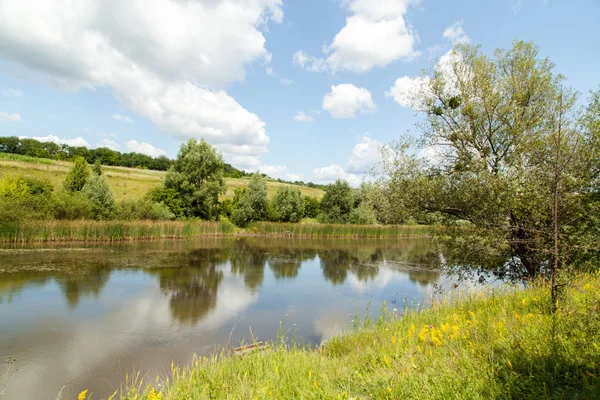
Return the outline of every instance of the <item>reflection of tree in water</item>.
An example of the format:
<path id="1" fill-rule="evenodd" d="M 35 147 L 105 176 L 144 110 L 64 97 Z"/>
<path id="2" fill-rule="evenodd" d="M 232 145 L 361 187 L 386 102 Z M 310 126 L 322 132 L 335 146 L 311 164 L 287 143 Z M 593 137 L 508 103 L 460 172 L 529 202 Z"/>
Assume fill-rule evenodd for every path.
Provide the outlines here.
<path id="1" fill-rule="evenodd" d="M 82 297 L 87 297 L 92 295 L 97 298 L 108 281 L 110 277 L 112 268 L 105 264 L 100 264 L 90 268 L 79 274 L 70 274 L 64 277 L 58 277 L 57 282 L 61 289 L 70 308 L 75 309 L 79 303 Z"/>
<path id="2" fill-rule="evenodd" d="M 264 277 L 264 270 L 268 257 L 268 253 L 262 250 L 251 247 L 244 238 L 237 241 L 230 258 L 232 272 L 239 275 L 243 275 L 245 284 L 249 289 L 257 290 L 262 284 Z"/>
<path id="3" fill-rule="evenodd" d="M 343 284 L 347 277 L 347 270 L 352 262 L 352 258 L 347 250 L 326 250 L 319 252 L 320 264 L 324 278 L 329 281 L 334 285 Z"/>
<path id="4" fill-rule="evenodd" d="M 314 259 L 316 255 L 315 251 L 295 249 L 287 248 L 270 255 L 268 261 L 274 276 L 277 280 L 296 278 L 298 274 L 303 262 L 310 259 Z"/>
<path id="5" fill-rule="evenodd" d="M 0 304 L 5 302 L 9 304 L 11 303 L 14 297 L 19 296 L 22 290 L 27 287 L 38 287 L 43 286 L 46 282 L 52 278 L 49 273 L 41 274 L 36 271 L 27 271 L 23 272 L 4 273 L 0 274 Z"/>
<path id="6" fill-rule="evenodd" d="M 182 254 L 188 266 L 184 267 L 162 268 L 151 271 L 159 275 L 159 283 L 161 291 L 170 297 L 170 308 L 172 316 L 181 322 L 196 324 L 205 317 L 216 307 L 218 287 L 223 278 L 223 273 L 216 269 L 218 265 L 224 263 L 227 258 L 227 253 L 218 249 L 198 249 Z"/>
<path id="7" fill-rule="evenodd" d="M 439 271 L 431 270 L 426 270 L 413 270 L 408 273 L 409 280 L 413 282 L 422 287 L 427 286 L 432 283 L 436 283 L 439 279 L 440 275 Z"/>

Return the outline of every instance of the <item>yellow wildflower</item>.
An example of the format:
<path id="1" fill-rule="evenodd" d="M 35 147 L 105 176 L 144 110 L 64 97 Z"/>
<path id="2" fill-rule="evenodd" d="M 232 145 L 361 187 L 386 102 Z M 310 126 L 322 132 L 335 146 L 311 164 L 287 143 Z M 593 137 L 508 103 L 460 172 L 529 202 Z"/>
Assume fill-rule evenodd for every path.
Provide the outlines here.
<path id="1" fill-rule="evenodd" d="M 427 337 L 429 332 L 427 326 L 424 326 L 420 332 L 418 336 L 419 340 L 426 343 L 427 341 Z"/>
<path id="2" fill-rule="evenodd" d="M 160 393 L 155 392 L 155 391 L 156 390 L 152 389 L 148 396 L 148 400 L 161 400 L 162 398 L 162 394 Z"/>
<path id="3" fill-rule="evenodd" d="M 87 398 L 87 394 L 88 390 L 87 389 L 79 393 L 78 398 L 78 400 L 85 400 Z"/>

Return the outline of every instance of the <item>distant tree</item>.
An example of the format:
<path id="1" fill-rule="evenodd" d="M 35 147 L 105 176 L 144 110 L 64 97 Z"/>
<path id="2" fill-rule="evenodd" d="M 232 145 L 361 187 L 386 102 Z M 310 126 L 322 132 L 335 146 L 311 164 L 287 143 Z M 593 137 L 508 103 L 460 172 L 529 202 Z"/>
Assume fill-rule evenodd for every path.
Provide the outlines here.
<path id="1" fill-rule="evenodd" d="M 304 197 L 304 201 L 305 205 L 304 210 L 304 216 L 307 218 L 317 218 L 317 217 L 320 212 L 320 204 L 318 199 L 313 197 L 307 197 Z"/>
<path id="2" fill-rule="evenodd" d="M 104 220 L 111 219 L 115 210 L 115 202 L 113 193 L 104 176 L 99 176 L 94 174 L 88 178 L 88 179 L 81 191 L 82 194 L 87 198 L 91 205 L 92 211 L 95 219 Z"/>
<path id="3" fill-rule="evenodd" d="M 12 137 L 0 137 L 0 152 L 17 154 L 16 153 L 20 142 L 18 137 L 14 136 L 10 136 Z"/>
<path id="4" fill-rule="evenodd" d="M 279 188 L 272 201 L 272 205 L 274 209 L 277 219 L 282 222 L 298 222 L 303 218 L 305 209 L 304 198 L 299 188 L 284 186 Z"/>
<path id="5" fill-rule="evenodd" d="M 93 167 L 93 171 L 96 175 L 101 176 L 102 174 L 102 168 L 101 159 L 97 158 L 94 163 Z"/>
<path id="6" fill-rule="evenodd" d="M 321 212 L 319 216 L 319 220 L 325 223 L 348 223 L 350 212 L 353 210 L 354 200 L 353 190 L 346 181 L 338 180 L 333 184 L 327 186 L 325 190 L 325 194 L 321 202 Z"/>
<path id="7" fill-rule="evenodd" d="M 199 141 L 191 139 L 181 146 L 177 158 L 167 172 L 164 185 L 166 189 L 172 189 L 176 191 L 181 201 L 182 208 L 186 216 L 197 217 L 208 220 L 218 218 L 218 195 L 225 193 L 226 189 L 223 177 L 224 163 L 221 155 L 203 139 Z"/>
<path id="8" fill-rule="evenodd" d="M 265 220 L 267 216 L 267 211 L 268 203 L 266 179 L 256 172 L 250 179 L 247 190 L 243 195 L 239 202 L 239 204 L 233 211 L 231 217 L 234 224 L 243 227 L 254 221 L 258 221 Z"/>
<path id="9" fill-rule="evenodd" d="M 86 182 L 90 175 L 90 169 L 88 164 L 83 157 L 76 157 L 74 160 L 73 165 L 65 178 L 64 183 L 64 187 L 67 191 L 72 192 L 78 192 L 82 190 Z"/>

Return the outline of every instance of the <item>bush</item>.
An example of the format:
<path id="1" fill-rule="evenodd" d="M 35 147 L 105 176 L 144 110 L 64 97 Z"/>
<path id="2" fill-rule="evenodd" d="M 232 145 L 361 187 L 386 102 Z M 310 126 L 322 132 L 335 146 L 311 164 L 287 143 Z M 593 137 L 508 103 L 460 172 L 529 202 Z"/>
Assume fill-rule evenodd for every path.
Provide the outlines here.
<path id="1" fill-rule="evenodd" d="M 54 219 L 65 220 L 89 219 L 93 218 L 93 214 L 92 205 L 88 199 L 84 195 L 79 192 L 72 193 L 65 191 L 61 191 L 53 196 L 51 209 Z"/>
<path id="2" fill-rule="evenodd" d="M 354 204 L 354 198 L 353 191 L 347 182 L 338 179 L 334 184 L 328 185 L 325 190 L 325 194 L 321 203 L 321 212 L 318 218 L 320 222 L 327 223 L 347 223 Z"/>
<path id="3" fill-rule="evenodd" d="M 268 204 L 266 180 L 259 174 L 254 174 L 251 178 L 246 192 L 242 195 L 238 206 L 234 208 L 231 216 L 232 222 L 238 226 L 243 227 L 254 221 L 262 221 L 266 219 L 267 215 L 267 208 Z"/>
<path id="4" fill-rule="evenodd" d="M 82 190 L 86 183 L 90 175 L 90 169 L 88 164 L 86 160 L 82 157 L 74 157 L 74 162 L 65 179 L 63 184 L 65 189 L 70 192 L 77 192 Z"/>
<path id="5" fill-rule="evenodd" d="M 272 206 L 274 210 L 276 220 L 283 222 L 298 222 L 303 218 L 305 207 L 304 200 L 301 191 L 295 187 L 280 187 L 277 192 L 272 201 Z"/>
<path id="6" fill-rule="evenodd" d="M 119 220 L 171 220 L 175 218 L 175 216 L 165 204 L 153 202 L 148 199 L 141 199 L 137 200 L 123 200 L 117 205 L 115 213 L 115 218 Z"/>
<path id="7" fill-rule="evenodd" d="M 304 200 L 304 217 L 307 218 L 315 218 L 319 215 L 320 211 L 320 203 L 318 199 L 313 197 L 305 197 Z"/>
<path id="8" fill-rule="evenodd" d="M 148 193 L 147 198 L 153 202 L 162 204 L 167 207 L 170 212 L 176 217 L 174 218 L 180 218 L 184 217 L 184 211 L 181 198 L 177 191 L 173 189 L 167 188 L 160 186 L 153 189 Z"/>
<path id="9" fill-rule="evenodd" d="M 92 175 L 87 181 L 81 191 L 91 204 L 93 214 L 94 218 L 99 220 L 110 219 L 113 215 L 115 208 L 115 202 L 113 193 L 104 176 Z"/>
<path id="10" fill-rule="evenodd" d="M 351 224 L 366 225 L 372 225 L 377 224 L 377 219 L 374 211 L 372 207 L 367 204 L 368 203 L 363 202 L 356 208 L 351 211 L 348 222 Z"/>

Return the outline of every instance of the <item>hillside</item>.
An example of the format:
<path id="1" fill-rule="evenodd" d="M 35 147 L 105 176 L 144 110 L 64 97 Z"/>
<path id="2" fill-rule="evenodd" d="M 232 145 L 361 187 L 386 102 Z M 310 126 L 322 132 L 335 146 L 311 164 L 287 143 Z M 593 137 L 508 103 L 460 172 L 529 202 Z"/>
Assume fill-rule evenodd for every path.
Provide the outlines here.
<path id="1" fill-rule="evenodd" d="M 17 155 L 0 153 L 0 179 L 9 174 L 49 179 L 57 189 L 60 186 L 72 163 Z M 104 173 L 115 194 L 117 200 L 140 198 L 152 188 L 160 184 L 165 175 L 164 171 L 157 171 L 118 167 L 103 166 Z M 223 198 L 232 198 L 235 188 L 247 186 L 249 179 L 243 178 L 226 178 L 227 191 Z M 321 199 L 324 193 L 321 189 L 305 187 L 299 187 L 304 195 Z M 294 186 L 287 184 L 268 180 L 267 186 L 270 199 L 280 186 Z"/>

